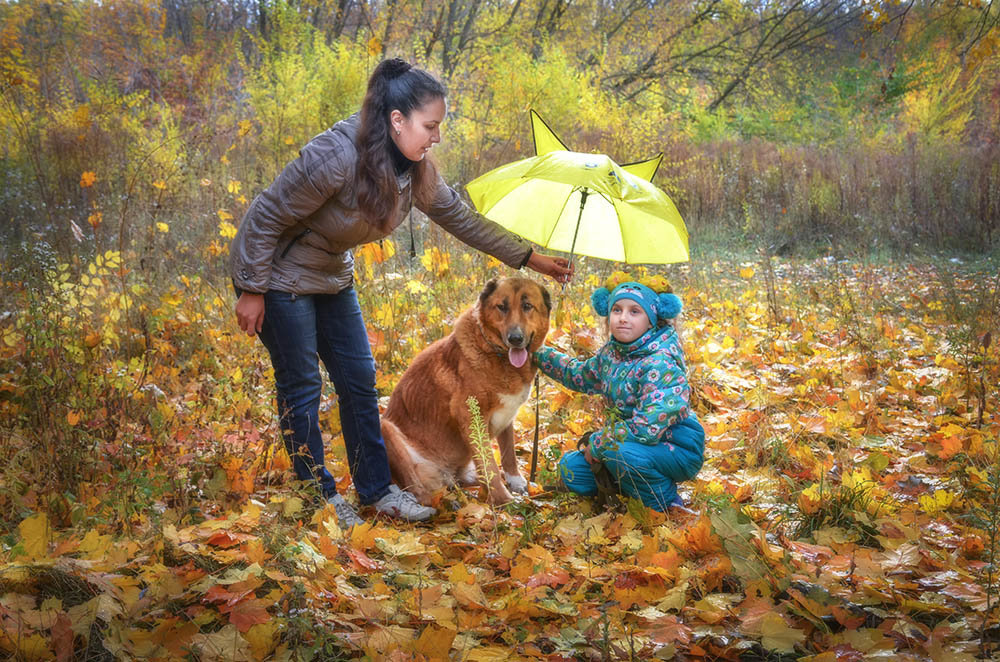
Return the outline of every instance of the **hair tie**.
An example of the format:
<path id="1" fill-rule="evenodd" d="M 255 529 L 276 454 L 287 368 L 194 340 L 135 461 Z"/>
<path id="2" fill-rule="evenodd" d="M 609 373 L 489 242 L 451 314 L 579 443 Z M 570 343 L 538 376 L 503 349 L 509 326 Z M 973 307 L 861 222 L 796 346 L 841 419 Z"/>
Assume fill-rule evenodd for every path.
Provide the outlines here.
<path id="1" fill-rule="evenodd" d="M 400 58 L 390 58 L 382 62 L 379 66 L 383 75 L 389 80 L 397 78 L 408 72 L 412 68 L 411 64 Z"/>

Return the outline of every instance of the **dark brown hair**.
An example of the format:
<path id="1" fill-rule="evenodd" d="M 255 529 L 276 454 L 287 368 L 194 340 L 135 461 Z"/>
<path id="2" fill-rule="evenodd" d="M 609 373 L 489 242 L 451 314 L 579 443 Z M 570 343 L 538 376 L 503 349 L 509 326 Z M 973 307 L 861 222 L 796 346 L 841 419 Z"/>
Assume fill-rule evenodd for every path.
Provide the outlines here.
<path id="1" fill-rule="evenodd" d="M 363 219 L 386 233 L 390 230 L 399 195 L 391 152 L 390 113 L 397 109 L 406 117 L 429 102 L 446 96 L 446 89 L 439 80 L 426 71 L 413 67 L 402 59 L 392 58 L 383 61 L 376 67 L 369 80 L 366 94 L 361 110 L 361 123 L 357 138 L 357 147 L 359 155 L 355 181 L 359 210 Z M 433 163 L 427 157 L 411 166 L 411 190 L 415 201 L 423 207 L 430 203 L 436 189 L 437 171 Z"/>

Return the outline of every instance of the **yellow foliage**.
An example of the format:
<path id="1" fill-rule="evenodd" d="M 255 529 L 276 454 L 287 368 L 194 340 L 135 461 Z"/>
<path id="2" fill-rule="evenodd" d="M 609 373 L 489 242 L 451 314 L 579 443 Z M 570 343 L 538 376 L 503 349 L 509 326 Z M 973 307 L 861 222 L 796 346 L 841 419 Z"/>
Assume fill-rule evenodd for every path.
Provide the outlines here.
<path id="1" fill-rule="evenodd" d="M 232 224 L 225 220 L 219 223 L 219 235 L 227 239 L 231 239 L 235 237 L 237 233 L 236 227 Z M 231 215 L 227 217 L 232 218 Z"/>
<path id="2" fill-rule="evenodd" d="M 955 494 L 946 490 L 937 489 L 932 495 L 921 495 L 918 500 L 921 508 L 924 512 L 930 515 L 935 515 L 949 510 L 952 506 L 958 502 L 958 496 Z"/>
<path id="3" fill-rule="evenodd" d="M 421 263 L 425 269 L 435 276 L 439 277 L 449 272 L 451 259 L 450 254 L 441 251 L 436 245 L 424 251 L 421 257 Z"/>
<path id="4" fill-rule="evenodd" d="M 936 140 L 940 139 L 957 140 L 962 138 L 969 123 L 973 118 L 976 101 L 979 95 L 979 69 L 970 74 L 961 67 L 952 66 L 954 55 L 947 49 L 940 49 L 932 70 L 943 73 L 939 80 L 912 91 L 904 97 L 904 121 L 908 130 L 927 139 Z"/>

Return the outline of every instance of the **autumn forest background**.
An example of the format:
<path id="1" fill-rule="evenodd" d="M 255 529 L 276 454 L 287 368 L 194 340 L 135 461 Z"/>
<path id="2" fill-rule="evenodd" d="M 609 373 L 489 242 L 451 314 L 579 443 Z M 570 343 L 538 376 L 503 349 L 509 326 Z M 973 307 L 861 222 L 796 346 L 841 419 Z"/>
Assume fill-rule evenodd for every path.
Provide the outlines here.
<path id="1" fill-rule="evenodd" d="M 1000 311 L 1000 9 L 985 0 L 760 0 L 551 0 L 51 1 L 0 2 L 0 651 L 17 660 L 647 659 L 710 660 L 974 660 L 994 657 L 999 641 L 997 564 L 1000 553 L 1000 355 L 995 338 Z M 228 245 L 249 202 L 309 138 L 358 108 L 369 72 L 386 55 L 406 58 L 442 76 L 449 90 L 449 114 L 435 158 L 455 188 L 496 166 L 531 154 L 528 109 L 535 109 L 573 150 L 606 152 L 621 163 L 665 154 L 654 182 L 673 197 L 691 233 L 691 263 L 632 271 L 665 273 L 686 304 L 682 330 L 697 412 L 709 435 L 705 469 L 683 491 L 694 513 L 664 516 L 632 503 L 615 512 L 548 490 L 558 456 L 603 418 L 601 403 L 544 381 L 517 418 L 519 459 L 526 474 L 537 416 L 540 464 L 531 496 L 492 510 L 474 489 L 441 494 L 440 515 L 427 526 L 378 520 L 345 534 L 307 486 L 292 482 L 274 413 L 271 368 L 258 342 L 239 334 L 226 269 Z M 444 334 L 489 277 L 510 271 L 417 217 L 411 258 L 409 232 L 357 249 L 358 285 L 378 366 L 378 389 L 386 396 L 416 352 Z M 558 305 L 548 342 L 581 355 L 604 341 L 586 297 L 617 265 L 584 258 L 564 292 L 549 282 Z M 352 497 L 333 390 L 322 403 L 329 466 Z"/>

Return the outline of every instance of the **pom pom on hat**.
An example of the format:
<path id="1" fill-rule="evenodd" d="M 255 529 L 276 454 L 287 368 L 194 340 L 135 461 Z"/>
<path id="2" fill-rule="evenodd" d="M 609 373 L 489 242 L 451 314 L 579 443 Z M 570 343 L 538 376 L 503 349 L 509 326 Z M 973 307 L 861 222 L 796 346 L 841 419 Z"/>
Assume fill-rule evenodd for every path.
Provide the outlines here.
<path id="1" fill-rule="evenodd" d="M 594 309 L 597 314 L 602 317 L 608 316 L 610 308 L 609 303 L 611 293 L 608 288 L 602 287 L 594 291 L 591 296 L 591 302 Z"/>
<path id="2" fill-rule="evenodd" d="M 670 319 L 674 318 L 681 312 L 683 307 L 681 299 L 673 293 L 660 293 L 658 297 L 656 308 L 658 316 L 663 319 Z"/>

